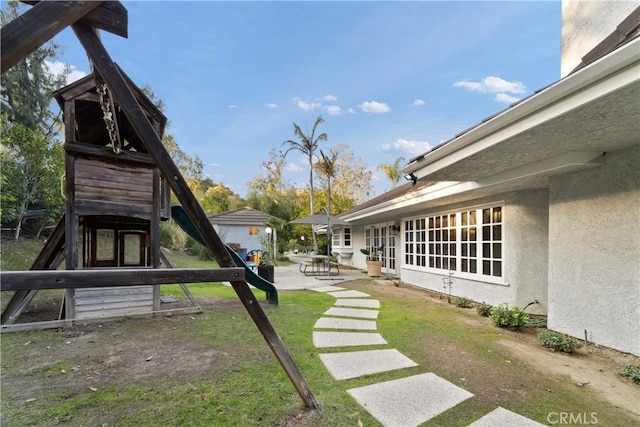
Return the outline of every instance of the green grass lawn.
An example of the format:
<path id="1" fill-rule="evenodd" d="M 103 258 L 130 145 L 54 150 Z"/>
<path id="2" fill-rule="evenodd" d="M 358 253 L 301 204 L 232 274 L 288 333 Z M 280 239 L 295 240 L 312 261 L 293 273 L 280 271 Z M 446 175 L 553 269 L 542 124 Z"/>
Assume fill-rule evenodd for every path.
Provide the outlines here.
<path id="1" fill-rule="evenodd" d="M 71 330 L 53 330 L 4 333 L 0 342 L 2 379 L 1 400 L 1 426 L 156 426 L 378 426 L 378 422 L 345 391 L 351 388 L 430 371 L 474 393 L 474 397 L 428 422 L 424 426 L 466 426 L 499 405 L 545 424 L 550 412 L 598 413 L 598 426 L 637 426 L 638 418 L 605 401 L 589 388 L 577 388 L 567 378 L 543 374 L 511 356 L 497 341 L 515 336 L 480 321 L 474 310 L 463 310 L 416 293 L 402 295 L 378 285 L 372 279 L 348 283 L 347 288 L 363 290 L 382 302 L 377 329 L 389 343 L 388 348 L 395 348 L 418 363 L 417 367 L 343 381 L 334 380 L 320 361 L 317 353 L 352 349 L 317 350 L 312 343 L 313 324 L 336 300 L 331 296 L 312 291 L 284 292 L 280 294 L 280 307 L 263 304 L 266 313 L 323 408 L 318 414 L 305 411 L 300 398 L 231 288 L 220 284 L 196 284 L 188 286 L 204 308 L 203 314 L 141 319 L 129 319 L 101 324 L 79 325 Z M 169 254 L 175 267 L 211 267 L 216 264 L 178 254 Z M 162 286 L 164 294 L 183 295 L 178 286 Z"/>

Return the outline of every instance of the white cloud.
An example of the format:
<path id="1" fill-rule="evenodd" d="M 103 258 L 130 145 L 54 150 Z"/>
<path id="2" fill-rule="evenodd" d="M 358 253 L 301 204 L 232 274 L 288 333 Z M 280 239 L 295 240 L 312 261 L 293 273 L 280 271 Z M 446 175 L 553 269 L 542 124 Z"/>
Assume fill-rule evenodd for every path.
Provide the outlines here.
<path id="1" fill-rule="evenodd" d="M 234 104 L 231 104 L 226 107 L 229 109 L 237 109 L 241 108 L 239 106 Z"/>
<path id="2" fill-rule="evenodd" d="M 68 72 L 66 79 L 66 84 L 72 83 L 86 76 L 88 73 L 85 72 L 78 69 L 74 66 L 70 64 L 66 64 L 60 61 L 45 61 L 48 72 L 57 77 L 61 75 L 66 72 Z"/>
<path id="3" fill-rule="evenodd" d="M 426 102 L 421 99 L 417 99 L 410 105 L 413 107 L 417 107 L 424 106 Z"/>
<path id="4" fill-rule="evenodd" d="M 337 101 L 337 97 L 333 95 L 329 94 L 328 94 L 316 99 L 318 99 L 318 100 L 334 102 Z"/>
<path id="5" fill-rule="evenodd" d="M 294 163 L 288 162 L 285 167 L 285 170 L 289 172 L 298 172 L 304 169 L 301 168 L 301 167 Z"/>
<path id="6" fill-rule="evenodd" d="M 526 90 L 525 86 L 522 82 L 516 81 L 511 82 L 495 76 L 487 76 L 479 82 L 467 81 L 461 81 L 454 83 L 453 87 L 461 87 L 473 92 L 486 93 L 512 93 L 517 94 L 524 93 Z"/>
<path id="7" fill-rule="evenodd" d="M 340 115 L 341 113 L 341 107 L 336 105 L 329 105 L 331 106 L 327 106 L 323 107 L 326 112 L 330 115 Z"/>
<path id="8" fill-rule="evenodd" d="M 382 103 L 375 101 L 366 101 L 359 105 L 362 110 L 369 113 L 378 114 L 382 114 L 391 111 L 390 107 L 386 103 Z"/>
<path id="9" fill-rule="evenodd" d="M 306 111 L 310 111 L 315 109 L 316 108 L 320 108 L 323 106 L 319 103 L 313 102 L 309 102 L 305 101 L 298 97 L 294 97 L 293 100 L 294 104 L 299 108 Z"/>
<path id="10" fill-rule="evenodd" d="M 278 108 L 278 105 L 275 103 L 270 103 L 266 104 L 266 107 L 270 109 L 274 109 Z"/>
<path id="11" fill-rule="evenodd" d="M 397 151 L 402 152 L 413 155 L 417 155 L 422 154 L 428 151 L 432 148 L 428 142 L 398 138 L 393 143 L 389 144 L 383 144 L 382 147 L 383 151 Z"/>
<path id="12" fill-rule="evenodd" d="M 215 163 L 208 163 L 207 166 L 210 167 L 219 167 L 220 165 L 220 164 L 213 162 Z"/>
<path id="13" fill-rule="evenodd" d="M 511 104 L 515 102 L 520 100 L 521 99 L 507 94 L 505 93 L 497 93 L 494 98 L 494 101 L 509 104 Z"/>
<path id="14" fill-rule="evenodd" d="M 356 111 L 352 108 L 348 108 L 347 112 L 350 114 L 356 114 Z"/>

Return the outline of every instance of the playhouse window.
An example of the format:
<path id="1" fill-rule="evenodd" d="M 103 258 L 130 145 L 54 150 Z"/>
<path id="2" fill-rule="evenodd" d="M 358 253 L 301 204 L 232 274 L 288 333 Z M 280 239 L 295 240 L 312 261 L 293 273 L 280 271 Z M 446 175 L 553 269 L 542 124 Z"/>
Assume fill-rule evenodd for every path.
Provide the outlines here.
<path id="1" fill-rule="evenodd" d="M 145 234 L 139 233 L 122 233 L 121 238 L 121 265 L 132 266 L 144 266 L 146 263 L 146 255 Z"/>
<path id="2" fill-rule="evenodd" d="M 258 235 L 259 233 L 259 227 L 257 226 L 249 226 L 249 235 L 251 236 Z"/>
<path id="3" fill-rule="evenodd" d="M 471 276 L 498 277 L 503 277 L 503 261 L 502 257 L 503 249 L 502 207 L 497 206 L 474 209 L 470 209 L 453 213 L 440 214 L 424 218 L 418 218 L 405 221 L 405 265 L 419 267 L 436 270 L 456 272 Z"/>
<path id="4" fill-rule="evenodd" d="M 101 261 L 110 261 L 115 260 L 115 230 L 111 229 L 98 229 L 96 232 L 96 260 Z"/>

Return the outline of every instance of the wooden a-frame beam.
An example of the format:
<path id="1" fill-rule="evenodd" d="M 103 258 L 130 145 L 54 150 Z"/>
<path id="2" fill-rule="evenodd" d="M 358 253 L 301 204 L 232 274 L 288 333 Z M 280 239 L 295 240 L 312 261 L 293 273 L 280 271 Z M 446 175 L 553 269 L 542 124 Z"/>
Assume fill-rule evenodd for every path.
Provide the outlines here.
<path id="1" fill-rule="evenodd" d="M 73 25 L 73 29 L 95 67 L 119 102 L 120 106 L 147 150 L 154 158 L 163 175 L 166 179 L 208 248 L 210 249 L 219 265 L 224 268 L 234 267 L 234 263 L 212 225 L 159 138 L 117 67 L 110 57 L 94 30 L 89 26 L 78 23 Z M 309 408 L 320 409 L 320 405 L 306 383 L 301 373 L 246 282 L 242 280 L 230 281 L 236 293 L 243 304 L 305 404 Z"/>
<path id="2" fill-rule="evenodd" d="M 100 5 L 103 1 L 45 1 L 39 3 L 29 10 L 7 24 L 0 31 L 0 65 L 1 73 L 5 73 L 9 69 L 23 59 L 41 45 L 48 41 L 65 28 L 75 22 Z"/>
<path id="3" fill-rule="evenodd" d="M 62 259 L 63 252 L 65 241 L 65 219 L 63 215 L 56 225 L 54 230 L 37 256 L 29 270 L 37 270 L 56 269 Z M 9 302 L 4 309 L 0 318 L 0 324 L 5 325 L 11 323 L 16 320 L 21 313 L 31 300 L 37 294 L 37 290 L 26 289 L 16 291 Z"/>
<path id="4" fill-rule="evenodd" d="M 171 284 L 178 283 L 222 282 L 243 279 L 245 272 L 243 267 L 233 267 L 235 268 L 213 269 L 185 268 L 173 269 L 144 269 L 138 268 L 60 270 L 36 270 L 3 272 L 1 276 L 0 291 L 18 290 L 65 289 L 103 287 Z"/>
<path id="5" fill-rule="evenodd" d="M 118 1 L 110 0 L 104 2 L 97 8 L 86 14 L 79 22 L 84 23 L 98 29 L 126 38 L 128 37 L 128 10 Z M 40 0 L 19 0 L 23 3 L 33 5 L 40 3 Z"/>

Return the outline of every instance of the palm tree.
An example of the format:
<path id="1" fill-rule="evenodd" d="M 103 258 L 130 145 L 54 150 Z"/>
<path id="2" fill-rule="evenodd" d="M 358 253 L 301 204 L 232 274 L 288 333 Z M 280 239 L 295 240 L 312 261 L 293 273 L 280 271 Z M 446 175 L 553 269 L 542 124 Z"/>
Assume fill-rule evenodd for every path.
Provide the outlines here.
<path id="1" fill-rule="evenodd" d="M 316 137 L 315 135 L 318 125 L 324 122 L 321 116 L 318 116 L 315 121 L 310 135 L 306 135 L 299 126 L 295 122 L 293 123 L 294 133 L 299 140 L 299 141 L 290 140 L 284 141 L 282 145 L 286 145 L 288 146 L 287 150 L 283 153 L 283 159 L 292 150 L 298 151 L 306 155 L 308 159 L 309 169 L 310 204 L 310 212 L 311 214 L 315 213 L 314 208 L 313 168 L 313 161 L 320 141 L 326 141 L 328 137 L 326 133 L 322 133 Z M 314 249 L 317 253 L 317 237 L 313 234 Z"/>
<path id="2" fill-rule="evenodd" d="M 335 177 L 337 172 L 337 167 L 336 163 L 338 155 L 338 151 L 330 148 L 330 156 L 325 155 L 321 149 L 320 151 L 321 157 L 316 166 L 319 172 L 323 174 L 327 179 L 327 207 L 328 215 L 331 215 L 331 179 Z"/>
<path id="3" fill-rule="evenodd" d="M 377 169 L 383 171 L 386 177 L 390 179 L 392 183 L 392 189 L 395 189 L 397 187 L 397 183 L 401 180 L 402 177 L 400 173 L 402 161 L 403 163 L 405 159 L 402 157 L 398 157 L 392 164 L 386 164 L 378 165 Z"/>

